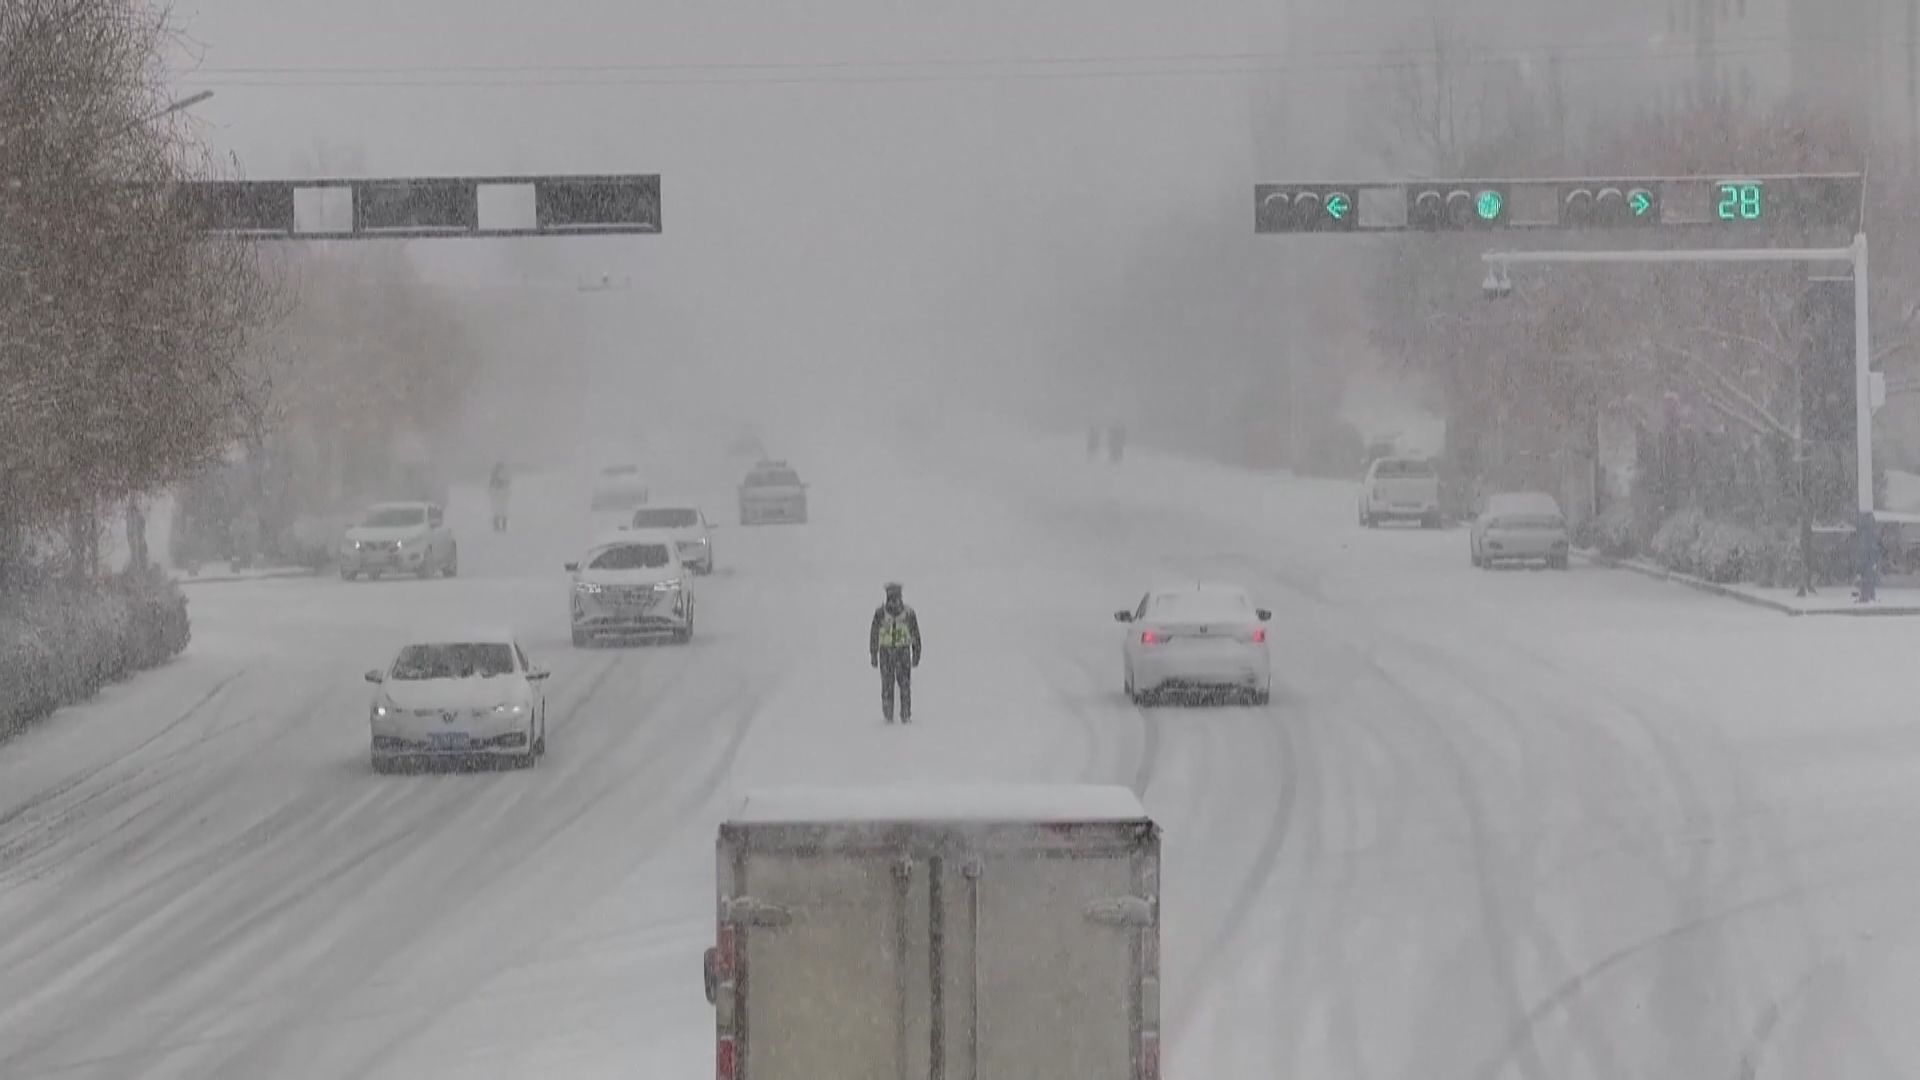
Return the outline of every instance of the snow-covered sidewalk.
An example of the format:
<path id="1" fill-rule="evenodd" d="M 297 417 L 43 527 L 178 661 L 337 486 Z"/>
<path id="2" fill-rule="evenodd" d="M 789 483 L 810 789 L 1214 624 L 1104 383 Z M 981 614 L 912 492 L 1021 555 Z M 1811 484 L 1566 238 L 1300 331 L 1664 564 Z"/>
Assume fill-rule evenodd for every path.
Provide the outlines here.
<path id="1" fill-rule="evenodd" d="M 1849 586 L 1825 586 L 1806 596 L 1797 596 L 1794 588 L 1773 588 L 1741 583 L 1718 583 L 1675 572 L 1651 562 L 1605 556 L 1589 551 L 1579 551 L 1576 556 L 1596 566 L 1624 570 L 1791 615 L 1900 616 L 1920 616 L 1920 587 L 1880 587 L 1873 602 L 1860 603 Z"/>
<path id="2" fill-rule="evenodd" d="M 256 567 L 237 571 L 224 568 L 206 569 L 196 574 L 182 570 L 169 568 L 168 575 L 180 585 L 266 580 L 317 576 L 318 571 L 307 567 Z"/>

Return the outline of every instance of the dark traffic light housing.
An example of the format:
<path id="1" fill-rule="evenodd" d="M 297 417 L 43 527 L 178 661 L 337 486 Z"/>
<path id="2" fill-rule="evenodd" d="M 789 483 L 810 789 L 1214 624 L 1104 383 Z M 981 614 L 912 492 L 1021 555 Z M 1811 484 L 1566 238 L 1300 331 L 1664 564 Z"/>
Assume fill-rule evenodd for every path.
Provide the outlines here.
<path id="1" fill-rule="evenodd" d="M 1652 185 L 1631 182 L 1583 181 L 1560 185 L 1561 223 L 1563 227 L 1611 228 L 1644 225 L 1659 225 L 1661 221 L 1659 197 Z"/>
<path id="2" fill-rule="evenodd" d="M 1345 185 L 1256 185 L 1256 233 L 1332 232 L 1352 231 L 1357 226 L 1358 212 L 1356 188 Z"/>
<path id="3" fill-rule="evenodd" d="M 1406 190 L 1408 227 L 1416 230 L 1447 231 L 1494 228 L 1505 225 L 1508 217 L 1508 192 L 1505 185 L 1465 183 L 1439 183 L 1410 185 Z"/>

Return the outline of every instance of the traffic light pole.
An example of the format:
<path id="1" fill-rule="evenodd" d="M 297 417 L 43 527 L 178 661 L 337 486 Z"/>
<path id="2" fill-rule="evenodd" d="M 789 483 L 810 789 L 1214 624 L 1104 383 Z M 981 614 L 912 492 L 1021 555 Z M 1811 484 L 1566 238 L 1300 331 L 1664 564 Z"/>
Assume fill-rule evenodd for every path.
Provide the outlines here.
<path id="1" fill-rule="evenodd" d="M 1875 519 L 1871 425 L 1873 414 L 1869 309 L 1870 282 L 1867 238 L 1864 233 L 1856 233 L 1850 246 L 1842 248 L 1716 249 L 1691 249 L 1604 251 L 1520 251 L 1484 253 L 1482 261 L 1504 268 L 1511 265 L 1593 263 L 1642 264 L 1728 262 L 1844 262 L 1851 266 L 1854 279 L 1857 503 L 1856 542 L 1862 571 L 1860 601 L 1872 601 L 1877 574 L 1877 531 Z"/>

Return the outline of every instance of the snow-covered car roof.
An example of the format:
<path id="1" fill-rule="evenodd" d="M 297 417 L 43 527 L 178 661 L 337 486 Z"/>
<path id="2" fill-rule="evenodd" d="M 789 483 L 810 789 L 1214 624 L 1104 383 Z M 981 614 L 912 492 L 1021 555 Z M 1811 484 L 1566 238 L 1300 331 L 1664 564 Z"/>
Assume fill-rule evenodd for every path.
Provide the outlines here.
<path id="1" fill-rule="evenodd" d="M 1487 507 L 1489 513 L 1560 515 L 1561 509 L 1556 499 L 1544 493 L 1534 492 L 1510 492 L 1495 494 L 1488 498 Z"/>
<path id="2" fill-rule="evenodd" d="M 678 541 L 671 530 L 648 528 L 627 528 L 601 534 L 588 545 L 589 552 L 596 552 L 608 547 L 632 544 L 664 544 L 672 548 Z"/>
<path id="3" fill-rule="evenodd" d="M 505 644 L 518 640 L 510 627 L 483 624 L 479 625 L 467 625 L 433 626 L 415 630 L 395 651 L 416 645 L 430 645 L 463 643 L 484 644 Z"/>
<path id="4" fill-rule="evenodd" d="M 1063 823 L 1149 820 L 1149 815 L 1133 791 L 1121 786 L 1091 785 L 985 785 L 961 786 L 774 788 L 749 792 L 730 819 L 733 823 L 951 822 L 1012 823 Z"/>
<path id="5" fill-rule="evenodd" d="M 1151 594 L 1157 596 L 1165 594 L 1191 594 L 1204 597 L 1243 597 L 1250 596 L 1250 591 L 1241 586 L 1215 582 L 1190 582 L 1172 583 L 1157 586 L 1149 590 Z"/>

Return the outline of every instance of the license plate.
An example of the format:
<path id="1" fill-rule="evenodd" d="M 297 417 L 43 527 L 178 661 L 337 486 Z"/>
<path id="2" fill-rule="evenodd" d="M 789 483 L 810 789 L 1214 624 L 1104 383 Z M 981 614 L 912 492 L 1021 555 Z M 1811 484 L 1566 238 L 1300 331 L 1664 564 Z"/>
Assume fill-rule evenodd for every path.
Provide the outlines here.
<path id="1" fill-rule="evenodd" d="M 434 733 L 429 736 L 430 747 L 437 751 L 446 751 L 463 750 L 469 747 L 470 736 L 465 733 Z"/>

